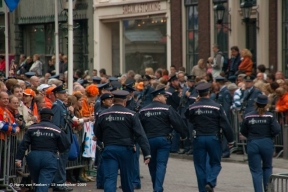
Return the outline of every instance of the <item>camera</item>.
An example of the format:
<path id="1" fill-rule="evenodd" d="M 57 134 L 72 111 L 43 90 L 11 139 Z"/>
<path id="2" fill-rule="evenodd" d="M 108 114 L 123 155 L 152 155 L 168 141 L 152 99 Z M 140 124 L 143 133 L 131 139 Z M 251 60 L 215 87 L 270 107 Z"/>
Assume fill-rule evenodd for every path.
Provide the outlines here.
<path id="1" fill-rule="evenodd" d="M 14 117 L 20 121 L 23 121 L 23 115 L 18 114 L 17 113 Z"/>

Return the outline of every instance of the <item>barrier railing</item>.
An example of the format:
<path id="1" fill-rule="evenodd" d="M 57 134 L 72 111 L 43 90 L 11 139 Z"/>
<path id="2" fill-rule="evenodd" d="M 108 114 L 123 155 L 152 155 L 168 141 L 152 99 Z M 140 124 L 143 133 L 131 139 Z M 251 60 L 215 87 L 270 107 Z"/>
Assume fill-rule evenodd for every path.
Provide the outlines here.
<path id="1" fill-rule="evenodd" d="M 278 174 L 272 174 L 269 179 L 268 188 L 268 192 L 288 192 L 288 173 L 280 173 Z"/>
<path id="2" fill-rule="evenodd" d="M 277 153 L 276 159 L 277 158 L 279 158 L 283 153 L 283 158 L 288 159 L 288 126 L 286 118 L 286 114 L 282 113 L 274 113 L 274 114 L 281 126 L 281 131 L 274 139 L 275 152 Z M 232 113 L 231 124 L 234 132 L 235 142 L 235 146 L 229 151 L 232 153 L 236 151 L 242 150 L 243 152 L 243 160 L 246 161 L 247 159 L 246 149 L 247 143 L 245 138 L 241 136 L 240 132 L 242 120 L 242 117 L 239 111 L 233 111 Z"/>

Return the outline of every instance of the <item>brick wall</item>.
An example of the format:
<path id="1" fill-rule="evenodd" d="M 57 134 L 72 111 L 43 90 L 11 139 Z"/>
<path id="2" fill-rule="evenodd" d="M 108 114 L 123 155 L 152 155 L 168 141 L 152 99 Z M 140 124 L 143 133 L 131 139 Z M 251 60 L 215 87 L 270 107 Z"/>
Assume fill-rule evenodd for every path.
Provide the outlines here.
<path id="1" fill-rule="evenodd" d="M 210 21 L 210 14 L 214 14 L 215 13 L 210 13 L 210 0 L 199 0 L 198 3 L 198 10 L 199 16 L 198 14 L 199 32 L 199 38 L 198 43 L 199 55 L 198 59 L 203 58 L 206 62 L 206 60 L 210 55 L 211 48 L 210 43 L 210 34 L 211 30 Z"/>
<path id="2" fill-rule="evenodd" d="M 171 53 L 167 53 L 170 54 L 171 54 L 171 64 L 176 66 L 177 69 L 181 66 L 183 65 L 182 52 L 182 6 L 182 0 L 171 0 L 171 46 Z M 171 66 L 167 66 L 168 68 Z"/>
<path id="3" fill-rule="evenodd" d="M 272 64 L 274 67 L 273 71 L 269 71 L 272 72 L 272 73 L 278 70 L 283 70 L 281 69 L 277 69 L 277 3 L 278 1 L 273 0 L 269 0 L 269 39 L 269 68 Z M 280 49 L 279 51 L 281 51 Z"/>

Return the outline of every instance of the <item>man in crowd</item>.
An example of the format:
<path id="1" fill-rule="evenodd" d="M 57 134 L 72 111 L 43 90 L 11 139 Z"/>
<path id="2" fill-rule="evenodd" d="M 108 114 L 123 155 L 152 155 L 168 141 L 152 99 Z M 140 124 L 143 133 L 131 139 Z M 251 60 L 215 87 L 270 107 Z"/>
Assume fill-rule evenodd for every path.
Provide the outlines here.
<path id="1" fill-rule="evenodd" d="M 39 77 L 35 76 L 32 76 L 30 79 L 31 88 L 36 90 L 40 84 L 40 82 Z"/>
<path id="2" fill-rule="evenodd" d="M 233 46 L 230 48 L 231 52 L 231 56 L 232 56 L 230 60 L 229 71 L 229 77 L 234 76 L 235 76 L 235 74 L 238 70 L 239 65 L 241 62 L 241 58 L 238 46 Z"/>

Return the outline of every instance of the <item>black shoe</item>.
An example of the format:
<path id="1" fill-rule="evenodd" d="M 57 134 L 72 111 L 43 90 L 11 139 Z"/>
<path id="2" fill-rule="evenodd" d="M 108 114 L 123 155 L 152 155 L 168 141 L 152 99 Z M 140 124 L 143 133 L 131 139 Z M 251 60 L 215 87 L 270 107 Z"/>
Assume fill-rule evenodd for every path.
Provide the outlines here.
<path id="1" fill-rule="evenodd" d="M 228 155 L 222 155 L 222 158 L 230 158 L 230 154 Z"/>
<path id="2" fill-rule="evenodd" d="M 80 175 L 77 179 L 77 182 L 82 183 L 87 183 L 88 181 L 81 176 Z"/>
<path id="3" fill-rule="evenodd" d="M 193 150 L 188 150 L 190 151 L 186 152 L 186 155 L 193 155 Z"/>
<path id="4" fill-rule="evenodd" d="M 140 177 L 141 179 L 144 178 L 141 174 Z"/>
<path id="5" fill-rule="evenodd" d="M 137 190 L 141 189 L 142 188 L 138 186 L 134 186 L 134 189 Z"/>
<path id="6" fill-rule="evenodd" d="M 186 150 L 182 150 L 184 151 L 178 151 L 178 154 L 184 154 L 188 151 Z"/>
<path id="7" fill-rule="evenodd" d="M 206 191 L 209 192 L 214 192 L 214 190 L 208 183 L 205 187 Z"/>
<path id="8" fill-rule="evenodd" d="M 177 151 L 170 151 L 170 153 L 177 153 Z"/>
<path id="9" fill-rule="evenodd" d="M 101 186 L 97 186 L 97 189 L 103 189 L 105 188 Z"/>
<path id="10" fill-rule="evenodd" d="M 75 176 L 72 175 L 71 174 L 69 179 L 71 183 L 77 183 L 77 178 L 76 180 Z"/>

